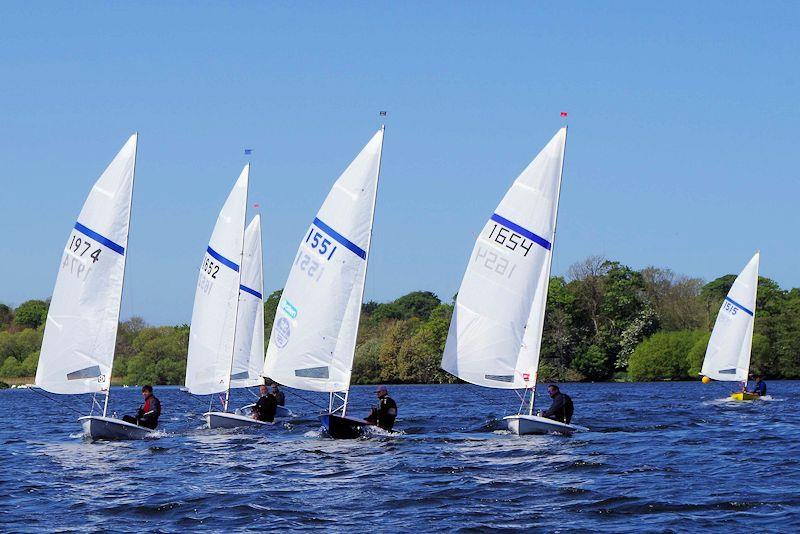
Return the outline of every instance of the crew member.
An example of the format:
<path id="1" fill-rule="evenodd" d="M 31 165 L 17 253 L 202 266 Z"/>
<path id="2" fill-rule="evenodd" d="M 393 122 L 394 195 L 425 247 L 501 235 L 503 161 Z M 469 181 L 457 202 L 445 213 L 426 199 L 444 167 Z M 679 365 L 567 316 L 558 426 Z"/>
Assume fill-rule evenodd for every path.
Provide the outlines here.
<path id="1" fill-rule="evenodd" d="M 380 385 L 375 392 L 379 402 L 378 407 L 373 407 L 369 416 L 366 417 L 365 420 L 385 430 L 390 431 L 392 430 L 398 411 L 396 402 L 389 396 L 386 386 Z"/>
<path id="2" fill-rule="evenodd" d="M 561 393 L 559 387 L 553 383 L 548 386 L 548 393 L 552 400 L 550 408 L 542 414 L 545 417 L 568 424 L 570 423 L 574 410 L 572 399 L 568 395 Z"/>
<path id="3" fill-rule="evenodd" d="M 252 411 L 252 417 L 260 421 L 269 422 L 273 422 L 276 413 L 277 403 L 275 396 L 271 393 L 266 385 L 262 384 L 260 387 L 261 396 L 256 403 Z"/>
<path id="4" fill-rule="evenodd" d="M 141 390 L 144 402 L 137 411 L 136 416 L 124 416 L 123 421 L 145 427 L 151 429 L 155 429 L 158 423 L 158 419 L 161 414 L 161 408 L 160 401 L 153 395 L 153 389 L 151 385 L 144 385 Z"/>
<path id="5" fill-rule="evenodd" d="M 279 389 L 279 385 L 273 381 L 272 388 L 272 394 L 275 398 L 278 406 L 285 406 L 285 394 Z"/>
<path id="6" fill-rule="evenodd" d="M 767 387 L 765 382 L 763 381 L 761 376 L 756 376 L 753 390 L 751 393 L 760 397 L 766 396 L 767 392 Z"/>

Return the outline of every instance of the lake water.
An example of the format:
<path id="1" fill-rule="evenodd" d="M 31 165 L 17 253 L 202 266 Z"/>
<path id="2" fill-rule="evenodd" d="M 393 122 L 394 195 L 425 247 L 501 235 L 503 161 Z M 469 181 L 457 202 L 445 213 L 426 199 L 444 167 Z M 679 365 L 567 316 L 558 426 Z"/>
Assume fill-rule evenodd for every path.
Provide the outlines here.
<path id="1" fill-rule="evenodd" d="M 209 431 L 200 429 L 208 403 L 173 388 L 156 388 L 164 409 L 161 438 L 136 442 L 86 442 L 68 406 L 87 412 L 91 402 L 85 397 L 61 397 L 62 407 L 28 390 L 0 390 L 4 415 L 0 435 L 0 530 L 6 532 L 85 530 L 158 532 L 298 529 L 416 531 L 441 530 L 453 531 L 506 530 L 639 532 L 645 531 L 794 532 L 800 531 L 800 382 L 770 381 L 771 400 L 748 403 L 724 402 L 728 387 L 720 383 L 568 384 L 563 389 L 576 401 L 575 423 L 590 427 L 592 431 L 574 436 L 514 436 L 500 430 L 497 419 L 518 409 L 515 393 L 468 386 L 391 386 L 389 390 L 400 406 L 399 435 L 384 435 L 353 441 L 334 441 L 320 436 L 316 405 L 288 392 L 287 405 L 300 415 L 286 426 L 245 431 Z M 113 389 L 109 411 L 132 413 L 141 400 L 137 389 Z M 363 415 L 373 403 L 372 387 L 354 387 L 349 413 Z M 302 392 L 303 397 L 320 405 L 328 402 L 322 395 Z M 252 401 L 251 393 L 242 390 L 234 398 L 241 405 Z M 550 405 L 541 388 L 538 406 Z"/>

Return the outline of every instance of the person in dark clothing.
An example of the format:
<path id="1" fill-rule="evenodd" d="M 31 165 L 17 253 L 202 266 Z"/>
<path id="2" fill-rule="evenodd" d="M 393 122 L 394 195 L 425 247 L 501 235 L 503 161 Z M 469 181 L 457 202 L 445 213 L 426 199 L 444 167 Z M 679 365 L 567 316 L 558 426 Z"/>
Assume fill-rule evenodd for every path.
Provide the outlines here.
<path id="1" fill-rule="evenodd" d="M 269 422 L 273 422 L 278 404 L 275 396 L 271 393 L 266 385 L 261 385 L 260 390 L 261 396 L 256 403 L 252 411 L 252 417 L 260 421 Z"/>
<path id="2" fill-rule="evenodd" d="M 561 422 L 568 424 L 570 423 L 574 410 L 572 399 L 568 395 L 561 393 L 559 387 L 554 384 L 548 385 L 548 393 L 552 400 L 552 404 L 548 410 L 542 413 L 542 416 Z"/>
<path id="3" fill-rule="evenodd" d="M 379 400 L 379 406 L 372 408 L 370 415 L 365 418 L 365 420 L 387 431 L 391 431 L 398 413 L 397 405 L 393 399 L 389 397 L 386 386 L 379 386 L 375 392 Z"/>
<path id="4" fill-rule="evenodd" d="M 276 383 L 272 383 L 272 394 L 276 399 L 278 406 L 285 406 L 285 394 L 279 389 L 279 385 Z"/>
<path id="5" fill-rule="evenodd" d="M 149 385 L 144 385 L 141 390 L 144 402 L 139 408 L 135 416 L 124 416 L 123 421 L 145 427 L 154 430 L 157 426 L 159 418 L 161 414 L 161 408 L 160 401 L 153 394 L 153 388 Z"/>
<path id="6" fill-rule="evenodd" d="M 751 393 L 761 397 L 765 396 L 767 393 L 767 387 L 765 382 L 763 381 L 761 376 L 756 376 L 755 381 L 754 388 Z"/>

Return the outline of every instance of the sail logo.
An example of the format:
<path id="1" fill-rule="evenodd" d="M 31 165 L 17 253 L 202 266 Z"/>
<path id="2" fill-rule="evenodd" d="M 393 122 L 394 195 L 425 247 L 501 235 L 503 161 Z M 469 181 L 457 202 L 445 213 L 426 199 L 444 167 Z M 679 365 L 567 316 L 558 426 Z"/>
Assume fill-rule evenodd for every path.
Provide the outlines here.
<path id="1" fill-rule="evenodd" d="M 291 327 L 289 322 L 284 316 L 278 319 L 275 325 L 274 338 L 276 345 L 280 348 L 284 348 L 288 344 L 291 333 Z"/>
<path id="2" fill-rule="evenodd" d="M 293 319 L 296 319 L 298 311 L 296 307 L 289 302 L 288 300 L 284 300 L 282 307 L 282 309 L 287 315 Z"/>

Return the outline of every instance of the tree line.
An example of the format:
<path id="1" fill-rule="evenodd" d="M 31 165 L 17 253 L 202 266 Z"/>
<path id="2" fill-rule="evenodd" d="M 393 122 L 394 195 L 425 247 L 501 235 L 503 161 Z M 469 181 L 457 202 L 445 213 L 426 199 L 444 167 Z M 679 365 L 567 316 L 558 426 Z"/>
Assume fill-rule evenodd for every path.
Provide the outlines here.
<path id="1" fill-rule="evenodd" d="M 572 266 L 565 275 L 550 278 L 539 375 L 540 381 L 623 380 L 683 380 L 697 377 L 719 306 L 736 277 L 730 273 L 708 283 L 661 268 L 649 267 L 637 271 L 618 262 L 594 255 Z M 448 383 L 458 381 L 439 368 L 453 308 L 453 298 L 445 302 L 429 291 L 416 291 L 387 303 L 365 302 L 363 307 L 353 368 L 353 383 Z M 137 316 L 119 324 L 113 382 L 128 384 L 183 384 L 190 326 L 151 326 Z M 768 378 L 800 378 L 800 289 L 783 290 L 772 280 L 761 277 L 759 281 L 751 370 Z M 15 309 L 0 303 L 0 378 L 15 379 L 34 376 L 49 302 L 31 299 Z M 281 290 L 273 292 L 265 301 L 265 337 L 268 341 Z"/>

